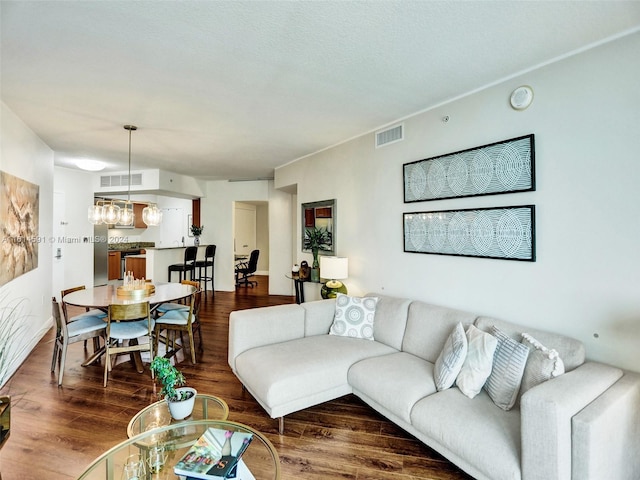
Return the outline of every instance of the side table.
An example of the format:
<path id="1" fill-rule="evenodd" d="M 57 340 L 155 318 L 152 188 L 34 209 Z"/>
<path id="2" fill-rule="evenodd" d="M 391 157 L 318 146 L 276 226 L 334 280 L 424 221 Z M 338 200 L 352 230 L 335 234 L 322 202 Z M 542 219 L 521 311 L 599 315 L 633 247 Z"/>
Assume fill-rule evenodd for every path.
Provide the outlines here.
<path id="1" fill-rule="evenodd" d="M 228 418 L 229 410 L 228 406 L 224 400 L 214 396 L 197 393 L 193 411 L 190 417 L 179 421 L 172 419 L 167 404 L 165 400 L 161 400 L 150 405 L 139 411 L 130 421 L 127 428 L 127 434 L 129 438 L 147 431 L 164 426 L 197 420 L 220 420 L 224 421 Z"/>

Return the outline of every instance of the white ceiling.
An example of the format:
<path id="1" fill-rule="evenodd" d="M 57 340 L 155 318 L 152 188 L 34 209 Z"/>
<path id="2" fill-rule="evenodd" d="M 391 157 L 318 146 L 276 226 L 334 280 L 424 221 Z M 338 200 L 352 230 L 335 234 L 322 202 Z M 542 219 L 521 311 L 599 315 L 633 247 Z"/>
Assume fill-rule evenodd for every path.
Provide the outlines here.
<path id="1" fill-rule="evenodd" d="M 273 177 L 273 168 L 465 94 L 640 26 L 640 2 L 634 1 L 262 1 L 1 1 L 1 91 L 2 101 L 56 152 L 56 164 L 69 166 L 74 158 L 85 157 L 108 161 L 111 171 L 127 167 L 128 134 L 123 127 L 124 123 L 139 126 L 132 139 L 132 169 L 155 168 L 201 177 L 243 179 Z"/>

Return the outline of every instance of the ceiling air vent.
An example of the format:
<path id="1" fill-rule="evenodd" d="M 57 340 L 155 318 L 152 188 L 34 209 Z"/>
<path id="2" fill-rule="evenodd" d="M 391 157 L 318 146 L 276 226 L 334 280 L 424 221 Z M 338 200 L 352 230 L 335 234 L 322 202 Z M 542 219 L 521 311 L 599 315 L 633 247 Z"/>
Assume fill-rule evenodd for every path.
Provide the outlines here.
<path id="1" fill-rule="evenodd" d="M 380 147 L 403 140 L 403 124 L 400 124 L 382 131 L 376 132 L 376 148 Z"/>
<path id="2" fill-rule="evenodd" d="M 129 175 L 125 174 L 124 175 L 120 175 L 100 176 L 100 187 L 114 187 L 129 186 Z M 136 173 L 131 175 L 131 186 L 142 186 L 142 173 Z"/>

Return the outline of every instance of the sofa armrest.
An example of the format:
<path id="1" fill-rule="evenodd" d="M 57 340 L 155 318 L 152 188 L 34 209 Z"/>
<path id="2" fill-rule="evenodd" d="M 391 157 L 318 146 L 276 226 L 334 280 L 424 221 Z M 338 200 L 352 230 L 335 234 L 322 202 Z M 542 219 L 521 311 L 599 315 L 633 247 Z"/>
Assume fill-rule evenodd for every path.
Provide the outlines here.
<path id="1" fill-rule="evenodd" d="M 235 373 L 235 358 L 245 351 L 257 347 L 284 342 L 290 340 L 303 337 L 305 329 L 305 310 L 300 305 L 293 304 L 234 311 L 229 314 L 228 364 Z"/>
<path id="2" fill-rule="evenodd" d="M 624 376 L 610 388 L 573 418 L 573 479 L 586 480 L 598 480 L 607 478 L 619 480 L 637 480 L 640 473 L 640 403 L 640 374 L 626 372 Z"/>
<path id="3" fill-rule="evenodd" d="M 559 480 L 570 479 L 572 474 L 572 417 L 592 402 L 618 380 L 623 374 L 622 370 L 599 363 L 587 362 L 574 370 L 532 388 L 522 396 L 521 405 L 522 480 Z"/>

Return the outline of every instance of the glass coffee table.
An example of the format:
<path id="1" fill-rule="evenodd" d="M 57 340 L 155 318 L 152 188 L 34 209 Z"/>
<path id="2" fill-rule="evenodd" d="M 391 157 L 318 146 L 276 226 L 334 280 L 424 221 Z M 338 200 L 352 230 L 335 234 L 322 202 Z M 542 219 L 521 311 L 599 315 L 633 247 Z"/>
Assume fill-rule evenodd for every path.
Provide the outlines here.
<path id="1" fill-rule="evenodd" d="M 197 394 L 192 415 L 183 420 L 177 421 L 172 419 L 167 404 L 165 400 L 161 400 L 146 407 L 136 414 L 129 423 L 127 429 L 127 435 L 129 438 L 149 430 L 168 425 L 196 420 L 226 420 L 228 417 L 229 409 L 225 401 L 215 396 L 201 394 Z"/>
<path id="2" fill-rule="evenodd" d="M 281 478 L 279 457 L 273 445 L 263 434 L 248 426 L 234 422 L 219 420 L 195 420 L 180 422 L 152 429 L 128 439 L 112 448 L 99 457 L 79 476 L 77 480 L 120 480 L 134 478 L 152 480 L 177 480 L 186 478 L 175 474 L 173 468 L 176 464 L 203 433 L 210 427 L 231 431 L 253 434 L 253 439 L 244 453 L 241 460 L 250 472 L 247 476 L 239 474 L 237 480 L 277 480 Z M 133 458 L 142 465 L 138 476 L 126 476 L 125 465 L 130 466 Z"/>

